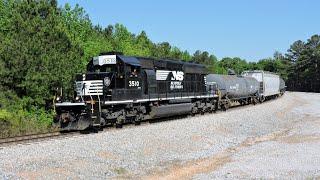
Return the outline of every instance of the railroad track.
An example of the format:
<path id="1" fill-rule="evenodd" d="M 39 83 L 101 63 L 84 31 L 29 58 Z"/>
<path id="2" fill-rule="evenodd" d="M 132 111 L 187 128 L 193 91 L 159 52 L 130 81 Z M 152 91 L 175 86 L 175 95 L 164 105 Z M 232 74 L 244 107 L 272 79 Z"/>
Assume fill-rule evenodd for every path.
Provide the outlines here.
<path id="1" fill-rule="evenodd" d="M 85 134 L 93 132 L 97 133 L 99 131 L 89 131 L 83 132 L 81 133 L 77 131 L 73 132 L 63 133 L 57 131 L 55 132 L 46 133 L 34 134 L 27 135 L 12 137 L 4 138 L 0 138 L 0 148 L 6 146 L 18 144 L 24 144 L 46 140 L 54 138 L 63 137 L 68 137 L 72 136 L 76 134 Z M 187 115 L 179 115 L 181 116 L 176 116 L 164 118 L 154 119 L 155 120 L 143 121 L 142 125 L 140 126 L 144 126 L 150 123 L 158 123 L 167 121 L 175 119 L 175 120 L 180 119 L 187 117 L 189 116 Z M 231 107 L 228 111 L 233 110 L 245 108 L 246 108 L 253 105 L 252 104 L 248 105 L 235 105 Z M 125 128 L 129 128 L 136 127 L 131 124 L 132 125 L 126 126 L 123 127 Z M 106 127 L 102 129 L 102 131 L 109 130 L 111 129 Z M 217 114 L 222 113 L 226 113 L 223 111 L 217 111 Z M 203 116 L 199 114 L 194 117 L 201 116 Z M 267 101 L 266 103 L 270 102 L 271 101 Z"/>
<path id="2" fill-rule="evenodd" d="M 0 147 L 12 145 L 19 144 L 23 144 L 40 141 L 42 140 L 51 139 L 57 137 L 64 137 L 72 135 L 77 132 L 68 133 L 54 132 L 49 132 L 51 133 L 46 133 L 32 134 L 20 136 L 4 138 L 0 138 Z"/>

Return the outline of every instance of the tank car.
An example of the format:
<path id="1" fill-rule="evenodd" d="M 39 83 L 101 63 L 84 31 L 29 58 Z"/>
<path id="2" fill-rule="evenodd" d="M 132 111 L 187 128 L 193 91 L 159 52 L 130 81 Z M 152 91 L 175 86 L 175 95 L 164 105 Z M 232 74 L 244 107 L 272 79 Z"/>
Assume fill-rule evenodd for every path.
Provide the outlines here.
<path id="1" fill-rule="evenodd" d="M 217 89 L 219 90 L 220 100 L 219 102 L 223 109 L 227 109 L 231 104 L 232 101 L 237 101 L 241 104 L 247 104 L 252 102 L 255 103 L 257 102 L 259 94 L 258 95 L 259 89 L 259 84 L 257 80 L 251 77 L 247 77 L 232 75 L 208 74 L 206 78 L 207 82 L 208 83 L 213 84 L 217 84 Z"/>

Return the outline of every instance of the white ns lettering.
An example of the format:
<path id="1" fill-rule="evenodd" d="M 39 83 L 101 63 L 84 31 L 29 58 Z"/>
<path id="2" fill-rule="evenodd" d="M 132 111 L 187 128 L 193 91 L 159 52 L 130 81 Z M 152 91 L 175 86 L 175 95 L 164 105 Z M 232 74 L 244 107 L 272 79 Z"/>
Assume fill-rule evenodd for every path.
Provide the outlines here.
<path id="1" fill-rule="evenodd" d="M 183 81 L 184 77 L 184 72 L 180 71 L 172 71 L 173 78 L 172 76 L 171 80 Z"/>

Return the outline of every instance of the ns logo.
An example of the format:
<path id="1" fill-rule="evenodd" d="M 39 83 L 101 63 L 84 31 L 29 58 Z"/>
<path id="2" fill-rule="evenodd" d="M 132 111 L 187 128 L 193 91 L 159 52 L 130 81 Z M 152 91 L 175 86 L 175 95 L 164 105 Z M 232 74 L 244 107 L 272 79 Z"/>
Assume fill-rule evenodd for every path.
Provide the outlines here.
<path id="1" fill-rule="evenodd" d="M 171 80 L 174 81 L 183 81 L 184 77 L 184 72 L 180 71 L 172 71 L 171 70 L 172 74 Z"/>
<path id="2" fill-rule="evenodd" d="M 178 81 L 183 81 L 184 79 L 184 72 L 180 71 L 176 71 L 164 70 L 156 70 L 156 80 L 165 81 L 165 80 Z M 171 75 L 172 73 L 172 77 Z"/>

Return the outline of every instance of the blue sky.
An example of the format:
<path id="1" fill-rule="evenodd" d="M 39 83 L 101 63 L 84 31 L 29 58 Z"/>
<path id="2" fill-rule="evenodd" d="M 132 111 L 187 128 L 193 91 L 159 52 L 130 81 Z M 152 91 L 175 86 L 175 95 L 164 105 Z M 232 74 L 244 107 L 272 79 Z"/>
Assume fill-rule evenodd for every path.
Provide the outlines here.
<path id="1" fill-rule="evenodd" d="M 214 54 L 220 59 L 227 56 L 244 58 L 250 61 L 256 61 L 263 58 L 271 57 L 276 50 L 285 53 L 291 44 L 297 40 L 307 40 L 312 34 L 320 34 L 320 1 L 314 0 L 302 1 L 304 0 L 269 0 L 265 1 L 251 0 L 219 0 L 189 0 L 183 1 L 163 0 L 159 1 L 153 0 L 137 0 L 133 1 L 117 0 L 77 0 L 58 0 L 60 6 L 68 3 L 72 5 L 78 4 L 83 7 L 94 24 L 99 24 L 104 27 L 110 24 L 120 23 L 125 25 L 130 31 L 137 34 L 143 30 L 145 30 L 152 41 L 157 42 L 167 41 L 171 44 L 191 53 L 198 49 L 207 51 Z"/>

